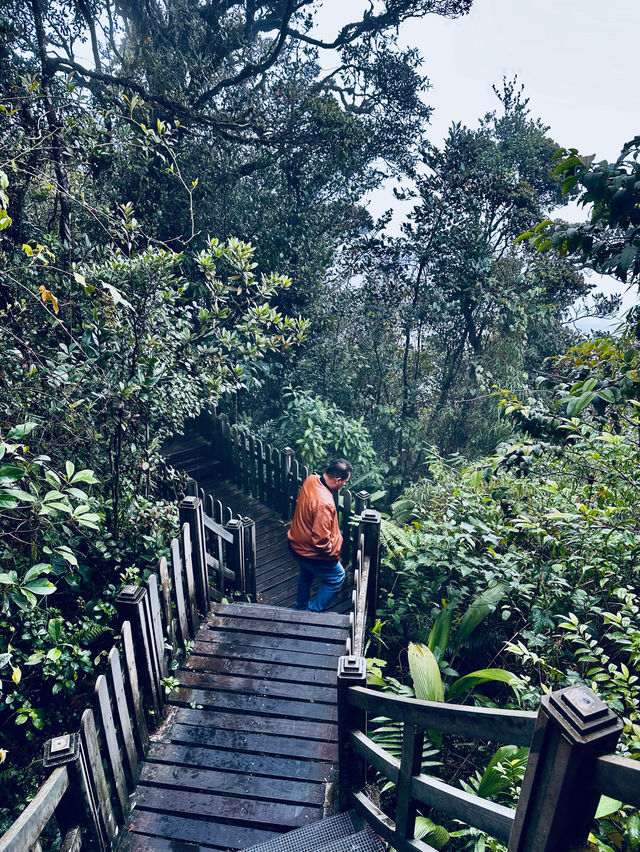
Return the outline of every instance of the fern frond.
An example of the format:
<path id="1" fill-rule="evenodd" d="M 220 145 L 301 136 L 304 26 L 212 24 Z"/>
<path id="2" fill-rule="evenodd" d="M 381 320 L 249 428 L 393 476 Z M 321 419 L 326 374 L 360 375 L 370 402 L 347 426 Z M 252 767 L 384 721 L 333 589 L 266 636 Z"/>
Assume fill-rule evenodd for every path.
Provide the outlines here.
<path id="1" fill-rule="evenodd" d="M 412 546 L 412 539 L 410 533 L 405 529 L 394 522 L 383 518 L 381 521 L 380 534 L 380 540 L 382 548 L 387 552 L 391 551 L 406 550 Z"/>
<path id="2" fill-rule="evenodd" d="M 83 646 L 90 646 L 108 634 L 113 636 L 113 630 L 106 625 L 96 622 L 92 622 L 74 633 L 71 638 L 73 643 Z"/>

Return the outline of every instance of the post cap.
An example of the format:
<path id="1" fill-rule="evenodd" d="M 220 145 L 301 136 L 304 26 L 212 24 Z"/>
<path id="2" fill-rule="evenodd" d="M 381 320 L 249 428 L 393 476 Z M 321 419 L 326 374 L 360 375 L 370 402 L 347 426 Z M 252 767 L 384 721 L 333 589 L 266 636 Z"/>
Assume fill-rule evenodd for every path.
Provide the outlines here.
<path id="1" fill-rule="evenodd" d="M 356 497 L 362 500 L 364 500 L 369 499 L 371 495 L 370 494 L 366 489 L 362 489 L 356 493 Z"/>
<path id="2" fill-rule="evenodd" d="M 115 599 L 116 605 L 120 605 L 124 604 L 129 605 L 135 605 L 143 598 L 146 593 L 146 589 L 144 585 L 137 586 L 127 585 L 122 588 Z"/>
<path id="3" fill-rule="evenodd" d="M 44 746 L 44 750 L 43 767 L 49 769 L 72 762 L 77 758 L 79 753 L 80 740 L 78 732 L 61 736 L 48 740 Z"/>
<path id="4" fill-rule="evenodd" d="M 340 656 L 338 664 L 338 678 L 358 680 L 366 680 L 367 670 L 366 659 L 361 656 L 347 655 L 349 656 Z"/>
<path id="5" fill-rule="evenodd" d="M 588 744 L 596 741 L 606 743 L 612 740 L 615 744 L 623 726 L 622 722 L 610 707 L 589 688 L 583 685 L 575 685 L 552 693 L 542 699 L 547 711 L 559 724 L 565 737 L 570 741 L 577 744 Z"/>
<path id="6" fill-rule="evenodd" d="M 364 521 L 374 523 L 380 523 L 381 517 L 379 512 L 374 509 L 368 508 L 362 511 L 361 520 Z"/>
<path id="7" fill-rule="evenodd" d="M 183 497 L 179 504 L 179 509 L 197 509 L 201 502 L 200 498 L 192 495 L 187 496 Z"/>
<path id="8" fill-rule="evenodd" d="M 238 529 L 242 527 L 243 523 L 242 519 L 239 517 L 235 518 L 231 518 L 225 525 L 226 530 L 234 529 Z"/>
<path id="9" fill-rule="evenodd" d="M 288 447 L 284 447 L 281 451 L 281 454 L 291 455 L 295 455 L 295 451 L 293 448 L 286 446 Z"/>
<path id="10" fill-rule="evenodd" d="M 255 521 L 251 518 L 247 516 L 241 516 L 241 520 L 244 527 L 255 526 Z"/>

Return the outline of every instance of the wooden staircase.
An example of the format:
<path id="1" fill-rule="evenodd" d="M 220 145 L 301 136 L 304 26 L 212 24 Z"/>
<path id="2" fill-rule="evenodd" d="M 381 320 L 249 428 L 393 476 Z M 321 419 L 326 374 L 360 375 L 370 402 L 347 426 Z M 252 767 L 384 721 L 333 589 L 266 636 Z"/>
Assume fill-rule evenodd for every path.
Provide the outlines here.
<path id="1" fill-rule="evenodd" d="M 170 697 L 169 717 L 154 735 L 134 795 L 128 830 L 119 848 L 125 852 L 148 852 L 243 849 L 277 837 L 281 833 L 319 821 L 328 806 L 337 753 L 336 667 L 348 634 L 348 616 L 328 613 L 317 614 L 252 604 L 216 604 L 197 634 L 192 653 L 176 674 L 178 685 Z"/>

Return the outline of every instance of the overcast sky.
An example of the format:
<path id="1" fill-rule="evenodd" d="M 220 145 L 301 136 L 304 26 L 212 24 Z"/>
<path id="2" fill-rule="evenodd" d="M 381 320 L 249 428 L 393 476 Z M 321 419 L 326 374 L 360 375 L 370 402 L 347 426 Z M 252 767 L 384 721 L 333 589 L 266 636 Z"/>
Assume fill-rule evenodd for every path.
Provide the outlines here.
<path id="1" fill-rule="evenodd" d="M 434 108 L 429 139 L 436 144 L 441 143 L 451 122 L 460 121 L 474 127 L 479 117 L 498 105 L 491 86 L 517 74 L 530 98 L 530 110 L 550 127 L 550 134 L 561 146 L 578 148 L 582 154 L 596 154 L 597 159 L 616 159 L 624 142 L 640 133 L 640 86 L 638 82 L 638 52 L 635 46 L 640 27 L 640 0 L 475 0 L 469 15 L 452 21 L 433 15 L 404 24 L 401 30 L 402 43 L 418 47 L 424 59 L 423 71 L 433 86 L 425 98 Z M 322 10 L 324 30 L 361 6 L 360 0 L 325 0 Z M 375 214 L 392 205 L 391 189 L 375 195 L 370 205 Z"/>

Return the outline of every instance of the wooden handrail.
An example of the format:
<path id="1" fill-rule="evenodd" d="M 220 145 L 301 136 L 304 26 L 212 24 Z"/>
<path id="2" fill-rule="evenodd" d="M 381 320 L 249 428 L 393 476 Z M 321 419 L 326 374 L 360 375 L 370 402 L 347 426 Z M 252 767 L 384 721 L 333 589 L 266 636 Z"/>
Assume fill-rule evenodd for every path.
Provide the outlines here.
<path id="1" fill-rule="evenodd" d="M 517 745 L 526 746 L 530 744 L 537 716 L 533 711 L 507 710 L 426 701 L 384 693 L 371 689 L 354 686 L 348 689 L 347 700 L 350 704 L 375 716 L 384 716 L 396 721 L 413 724 L 424 729 L 433 729 L 452 734 Z"/>
<path id="2" fill-rule="evenodd" d="M 62 800 L 69 787 L 69 770 L 65 765 L 57 768 L 52 772 L 38 791 L 35 797 L 0 839 L 0 852 L 27 852 L 34 846 Z"/>
<path id="3" fill-rule="evenodd" d="M 204 514 L 203 519 L 205 527 L 226 542 L 231 543 L 233 542 L 233 536 L 224 528 L 211 519 L 208 515 Z"/>
<path id="4" fill-rule="evenodd" d="M 427 851 L 431 848 L 414 839 L 416 806 L 424 804 L 483 831 L 508 844 L 508 852 L 565 852 L 587 841 L 601 793 L 640 807 L 640 763 L 613 754 L 623 724 L 612 710 L 586 686 L 572 686 L 543 697 L 539 713 L 430 702 L 377 692 L 366 687 L 366 660 L 353 656 L 341 658 L 338 670 L 338 721 L 340 789 L 340 808 L 353 807 L 397 850 Z M 514 810 L 469 793 L 421 771 L 424 732 L 431 729 L 464 737 L 531 747 L 518 805 Z M 392 755 L 366 735 L 368 714 L 404 723 L 401 760 Z M 395 821 L 370 802 L 365 793 L 367 765 L 397 785 Z"/>

